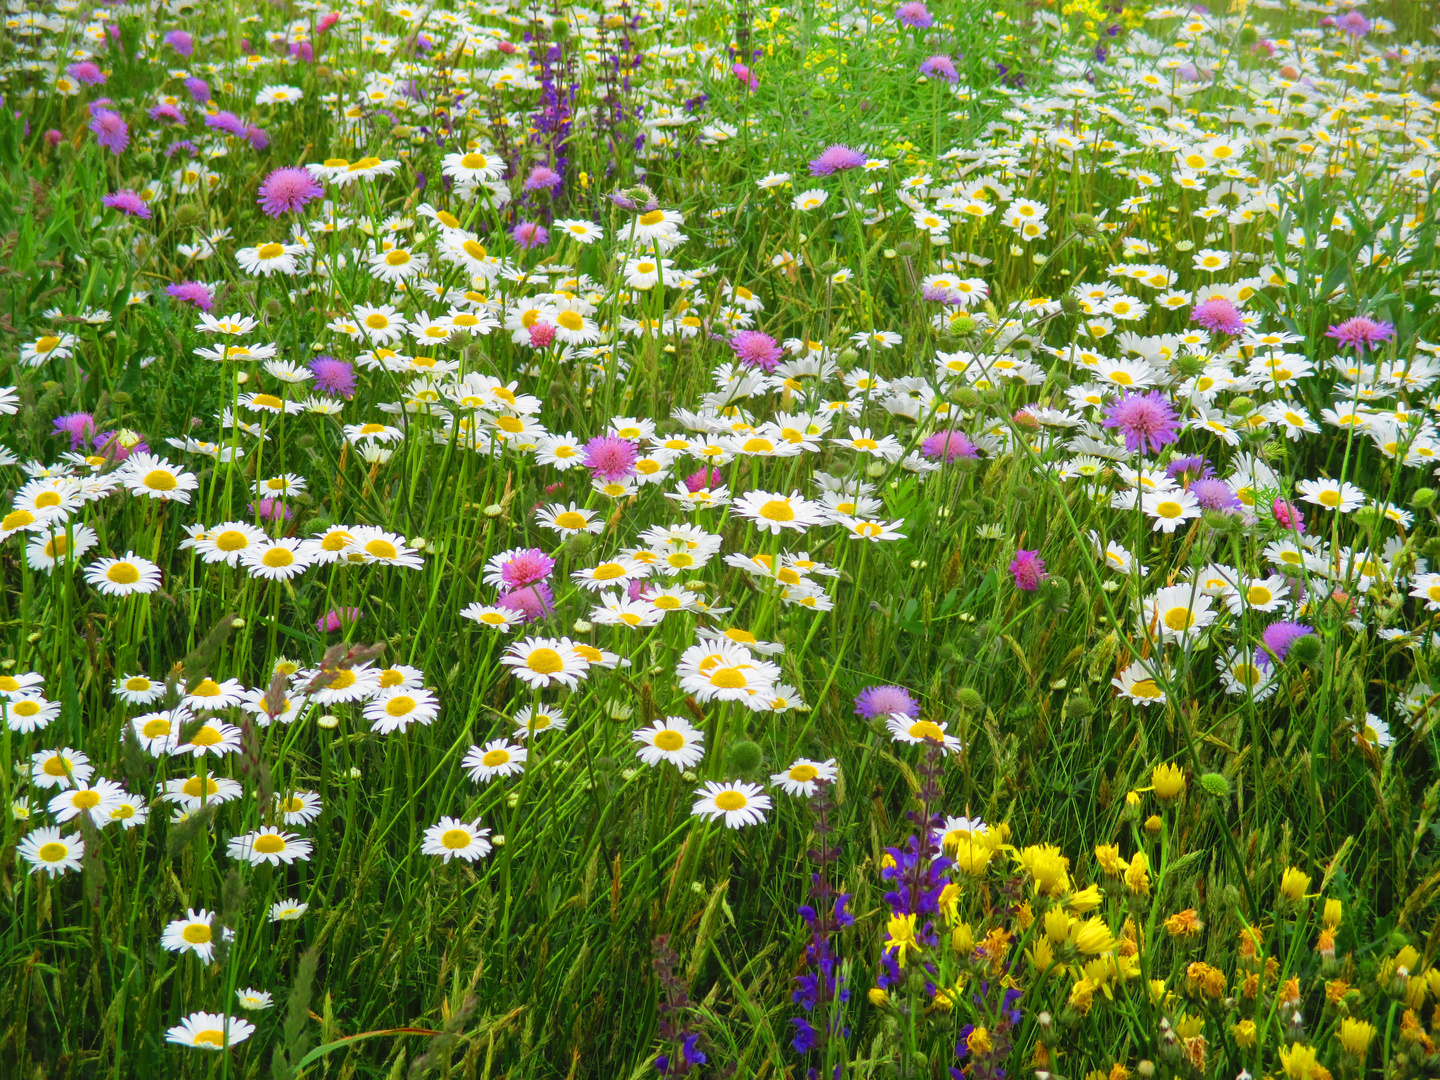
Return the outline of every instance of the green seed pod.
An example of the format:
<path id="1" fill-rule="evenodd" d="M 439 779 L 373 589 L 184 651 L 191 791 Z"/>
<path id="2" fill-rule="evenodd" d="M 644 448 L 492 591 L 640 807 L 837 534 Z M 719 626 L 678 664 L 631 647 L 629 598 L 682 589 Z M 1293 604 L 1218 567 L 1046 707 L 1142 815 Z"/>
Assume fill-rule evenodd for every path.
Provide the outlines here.
<path id="1" fill-rule="evenodd" d="M 1065 314 L 1073 316 L 1079 314 L 1081 310 L 1081 306 L 1078 298 L 1068 293 L 1060 299 L 1061 309 Z"/>
<path id="2" fill-rule="evenodd" d="M 904 240 L 897 243 L 896 248 L 897 254 L 902 257 L 912 258 L 919 253 L 919 245 L 913 241 L 909 240 Z"/>
<path id="3" fill-rule="evenodd" d="M 972 410 L 980 405 L 980 396 L 974 388 L 962 386 L 952 391 L 950 397 L 954 403 L 967 410 Z"/>
<path id="4" fill-rule="evenodd" d="M 970 687 L 964 687 L 957 692 L 956 701 L 961 708 L 969 712 L 978 712 L 983 710 L 985 704 L 984 699 L 978 691 Z"/>
<path id="5" fill-rule="evenodd" d="M 1241 30 L 1239 36 L 1239 43 L 1243 46 L 1249 46 L 1255 44 L 1258 40 L 1258 33 L 1253 26 L 1246 25 Z"/>
<path id="6" fill-rule="evenodd" d="M 1293 642 L 1288 655 L 1288 659 L 1309 668 L 1314 668 L 1322 662 L 1324 651 L 1323 640 L 1316 634 L 1307 634 Z"/>
<path id="7" fill-rule="evenodd" d="M 1187 354 L 1176 357 L 1175 364 L 1176 369 L 1183 378 L 1192 378 L 1198 375 L 1204 370 L 1205 362 L 1203 358 Z"/>
<path id="8" fill-rule="evenodd" d="M 1236 416 L 1244 416 L 1249 414 L 1255 407 L 1255 403 L 1253 399 L 1243 395 L 1235 398 L 1227 405 L 1226 411 L 1229 415 Z"/>
<path id="9" fill-rule="evenodd" d="M 185 203 L 175 208 L 173 215 L 176 225 L 183 228 L 189 228 L 199 223 L 203 217 L 201 209 L 193 204 Z"/>
<path id="10" fill-rule="evenodd" d="M 1426 509 L 1434 503 L 1436 498 L 1436 489 L 1428 487 L 1423 487 L 1416 490 L 1411 496 L 1410 505 L 1417 510 Z"/>
<path id="11" fill-rule="evenodd" d="M 955 317 L 950 323 L 950 328 L 955 334 L 966 335 L 972 333 L 976 327 L 975 319 L 967 314 L 962 314 Z"/>
<path id="12" fill-rule="evenodd" d="M 567 555 L 576 559 L 584 558 L 592 548 L 593 539 L 591 534 L 584 532 L 574 534 L 567 539 L 564 546 Z"/>
<path id="13" fill-rule="evenodd" d="M 1075 231 L 1083 237 L 1090 238 L 1099 235 L 1098 223 L 1092 214 L 1078 212 L 1071 215 L 1070 222 Z"/>
<path id="14" fill-rule="evenodd" d="M 1201 775 L 1199 782 L 1202 788 L 1208 793 L 1216 798 L 1221 799 L 1228 797 L 1230 790 L 1229 782 L 1221 773 L 1209 772 Z"/>
<path id="15" fill-rule="evenodd" d="M 1063 715 L 1068 719 L 1073 719 L 1089 715 L 1093 711 L 1094 705 L 1093 699 L 1083 692 L 1077 690 L 1066 699 L 1063 709 Z"/>
<path id="16" fill-rule="evenodd" d="M 742 775 L 747 775 L 759 768 L 763 761 L 763 751 L 758 744 L 750 740 L 741 740 L 733 745 L 730 749 L 727 758 L 728 765 L 733 772 Z"/>

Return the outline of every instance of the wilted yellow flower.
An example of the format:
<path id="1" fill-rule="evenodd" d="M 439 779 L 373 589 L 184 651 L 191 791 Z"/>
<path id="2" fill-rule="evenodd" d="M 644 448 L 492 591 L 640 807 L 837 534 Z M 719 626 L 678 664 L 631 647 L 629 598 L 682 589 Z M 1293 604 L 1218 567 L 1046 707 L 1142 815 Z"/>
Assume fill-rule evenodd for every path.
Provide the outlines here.
<path id="1" fill-rule="evenodd" d="M 1124 871 L 1127 865 L 1126 861 L 1121 857 L 1118 845 L 1100 845 L 1095 848 L 1095 855 L 1103 871 L 1110 876 L 1119 877 Z"/>
<path id="2" fill-rule="evenodd" d="M 1101 891 L 1098 886 L 1092 885 L 1072 893 L 1065 902 L 1067 909 L 1074 914 L 1083 914 L 1094 910 L 1100 906 L 1103 899 Z"/>
<path id="3" fill-rule="evenodd" d="M 1328 927 L 1322 927 L 1317 938 L 1316 951 L 1326 960 L 1334 960 L 1336 949 L 1335 931 Z"/>
<path id="4" fill-rule="evenodd" d="M 1185 777 L 1183 771 L 1178 767 L 1172 764 L 1163 764 L 1156 766 L 1152 774 L 1152 784 L 1156 796 L 1167 801 L 1178 798 L 1183 792 L 1185 788 Z"/>
<path id="5" fill-rule="evenodd" d="M 1035 918 L 1032 905 L 1027 901 L 1017 906 L 1015 916 L 1016 922 L 1021 932 L 1027 931 L 1034 922 Z"/>
<path id="6" fill-rule="evenodd" d="M 1341 1020 L 1339 1028 L 1339 1038 L 1343 1051 L 1363 1060 L 1376 1033 L 1376 1028 L 1370 1023 L 1346 1017 Z"/>
<path id="7" fill-rule="evenodd" d="M 868 992 L 868 997 L 872 1005 L 879 1007 L 884 1007 L 888 1002 L 888 993 L 885 989 L 878 987 L 873 987 Z"/>
<path id="8" fill-rule="evenodd" d="M 1106 924 L 1099 919 L 1090 919 L 1076 924 L 1072 929 L 1072 938 L 1078 951 L 1088 955 L 1098 955 L 1113 950 L 1116 945 L 1116 939 Z"/>
<path id="9" fill-rule="evenodd" d="M 1107 1080 L 1128 1080 L 1131 1075 L 1131 1070 L 1121 1063 L 1115 1062 L 1107 1075 Z"/>
<path id="10" fill-rule="evenodd" d="M 1071 921 L 1068 915 L 1062 910 L 1058 908 L 1051 908 L 1045 915 L 1043 921 L 1045 934 L 1052 945 L 1058 945 L 1068 940 Z"/>
<path id="11" fill-rule="evenodd" d="M 1088 978 L 1082 978 L 1073 985 L 1068 999 L 1069 1005 L 1083 1015 L 1087 1015 L 1093 1004 L 1094 993 L 1098 986 L 1094 981 Z"/>
<path id="12" fill-rule="evenodd" d="M 1339 1005 L 1351 988 L 1350 984 L 1342 979 L 1335 979 L 1326 983 L 1326 1001 L 1332 1005 Z"/>
<path id="13" fill-rule="evenodd" d="M 1257 960 L 1263 945 L 1263 935 L 1258 928 L 1251 926 L 1241 928 L 1239 935 L 1239 955 L 1242 961 L 1253 962 Z"/>
<path id="14" fill-rule="evenodd" d="M 1217 999 L 1223 995 L 1226 989 L 1226 979 L 1223 971 L 1203 962 L 1193 962 L 1187 966 L 1186 973 L 1188 983 L 1193 990 L 1211 998 Z"/>
<path id="15" fill-rule="evenodd" d="M 1231 1026 L 1230 1031 L 1238 1047 L 1245 1049 L 1253 1048 L 1256 1044 L 1257 1036 L 1257 1026 L 1253 1020 L 1243 1019 Z"/>
<path id="16" fill-rule="evenodd" d="M 981 1055 L 990 1053 L 994 1047 L 987 1028 L 976 1026 L 966 1038 L 966 1045 L 972 1054 Z"/>
<path id="17" fill-rule="evenodd" d="M 1333 929 L 1338 928 L 1342 920 L 1342 904 L 1340 900 L 1331 898 L 1325 901 L 1322 914 L 1322 923 L 1326 928 Z"/>
<path id="18" fill-rule="evenodd" d="M 1165 920 L 1164 926 L 1168 933 L 1175 937 L 1195 936 L 1203 930 L 1204 924 L 1198 917 L 1198 913 L 1193 909 L 1186 909 L 1171 916 Z"/>
<path id="19" fill-rule="evenodd" d="M 1018 860 L 1025 871 L 1031 876 L 1037 894 L 1055 897 L 1062 895 L 1069 887 L 1069 859 L 1062 855 L 1058 847 L 1044 844 L 1028 846 L 1019 852 Z"/>
<path id="20" fill-rule="evenodd" d="M 1283 897 L 1293 903 L 1298 903 L 1304 896 L 1310 885 L 1311 877 L 1297 868 L 1291 867 L 1286 870 L 1282 876 L 1280 887 L 1280 891 Z"/>
<path id="21" fill-rule="evenodd" d="M 1125 883 L 1132 894 L 1144 896 L 1149 896 L 1151 886 L 1148 859 L 1143 851 L 1136 851 L 1125 873 Z"/>
<path id="22" fill-rule="evenodd" d="M 1280 1057 L 1282 1068 L 1288 1080 L 1310 1080 L 1317 1063 L 1315 1051 L 1312 1047 L 1293 1042 L 1289 1050 L 1281 1050 Z"/>

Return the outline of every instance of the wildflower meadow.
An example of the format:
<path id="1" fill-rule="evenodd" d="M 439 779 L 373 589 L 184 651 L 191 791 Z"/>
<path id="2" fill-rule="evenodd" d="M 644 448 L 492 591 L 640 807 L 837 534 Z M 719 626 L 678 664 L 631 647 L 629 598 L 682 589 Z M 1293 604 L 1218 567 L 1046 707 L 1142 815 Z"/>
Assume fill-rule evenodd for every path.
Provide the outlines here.
<path id="1" fill-rule="evenodd" d="M 795 0 L 420 0 L 8 0 L 0 65 L 0 1080 L 861 1078 L 1314 1080 L 1440 1077 L 1440 10 L 1425 0 Z"/>

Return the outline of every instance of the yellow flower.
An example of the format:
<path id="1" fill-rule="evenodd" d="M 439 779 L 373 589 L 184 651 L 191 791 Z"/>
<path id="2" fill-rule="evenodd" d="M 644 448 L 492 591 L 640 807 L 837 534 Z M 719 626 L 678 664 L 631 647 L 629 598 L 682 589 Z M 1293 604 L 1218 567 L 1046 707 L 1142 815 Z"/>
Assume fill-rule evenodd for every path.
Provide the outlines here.
<path id="1" fill-rule="evenodd" d="M 1034 922 L 1035 917 L 1031 903 L 1027 901 L 1017 907 L 1015 916 L 1016 922 L 1022 932 L 1027 931 Z"/>
<path id="2" fill-rule="evenodd" d="M 1322 916 L 1322 922 L 1325 927 L 1331 929 L 1338 928 L 1342 920 L 1342 902 L 1337 899 L 1327 899 L 1324 904 Z"/>
<path id="3" fill-rule="evenodd" d="M 1168 933 L 1175 937 L 1192 936 L 1200 933 L 1204 925 L 1194 909 L 1186 909 L 1171 916 L 1165 920 L 1164 926 Z"/>
<path id="4" fill-rule="evenodd" d="M 1152 784 L 1156 796 L 1163 800 L 1169 801 L 1178 798 L 1183 792 L 1185 788 L 1185 777 L 1183 771 L 1178 767 L 1172 764 L 1162 764 L 1155 767 L 1152 776 Z"/>
<path id="5" fill-rule="evenodd" d="M 1243 1049 L 1250 1049 L 1256 1045 L 1257 1035 L 1257 1025 L 1253 1020 L 1244 1019 L 1231 1026 L 1230 1030 L 1237 1046 Z"/>
<path id="6" fill-rule="evenodd" d="M 1152 815 L 1144 822 L 1143 826 L 1147 833 L 1153 835 L 1157 835 L 1163 830 L 1163 821 L 1159 815 Z"/>
<path id="7" fill-rule="evenodd" d="M 1094 991 L 1099 987 L 1094 981 L 1088 978 L 1082 978 L 1073 985 L 1068 998 L 1069 1005 L 1083 1015 L 1087 1015 L 1093 1004 Z"/>
<path id="8" fill-rule="evenodd" d="M 1151 889 L 1148 859 L 1143 851 L 1137 851 L 1133 857 L 1125 873 L 1125 881 L 1128 889 L 1135 895 L 1148 896 Z"/>
<path id="9" fill-rule="evenodd" d="M 1310 1080 L 1317 1064 L 1316 1053 L 1312 1047 L 1293 1042 L 1288 1051 L 1282 1050 L 1280 1054 L 1282 1068 L 1288 1080 Z"/>
<path id="10" fill-rule="evenodd" d="M 1116 938 L 1105 923 L 1099 919 L 1091 919 L 1075 925 L 1072 929 L 1072 937 L 1078 951 L 1085 954 L 1096 955 L 1109 952 L 1116 947 Z"/>
<path id="11" fill-rule="evenodd" d="M 1060 945 L 1068 939 L 1070 928 L 1070 918 L 1066 913 L 1058 908 L 1052 908 L 1045 914 L 1043 922 L 1045 934 L 1051 945 Z"/>
<path id="12" fill-rule="evenodd" d="M 961 922 L 952 929 L 950 942 L 952 951 L 961 955 L 967 956 L 974 951 L 974 943 L 973 930 L 968 922 Z"/>
<path id="13" fill-rule="evenodd" d="M 1084 889 L 1072 893 L 1065 903 L 1069 911 L 1075 914 L 1083 914 L 1094 910 L 1099 907 L 1102 902 L 1102 893 L 1098 886 L 1092 885 Z"/>
<path id="14" fill-rule="evenodd" d="M 1343 1018 L 1340 1023 L 1339 1038 L 1341 1045 L 1345 1052 L 1363 1060 L 1376 1033 L 1376 1028 L 1370 1023 L 1349 1018 Z"/>
<path id="15" fill-rule="evenodd" d="M 962 894 L 961 889 L 955 883 L 951 882 L 945 885 L 937 901 L 938 908 L 947 921 L 953 923 L 958 919 L 958 903 Z"/>
<path id="16" fill-rule="evenodd" d="M 983 1027 L 975 1027 L 966 1039 L 966 1046 L 972 1054 L 981 1055 L 990 1053 L 993 1048 L 993 1044 L 987 1029 Z"/>
<path id="17" fill-rule="evenodd" d="M 1120 854 L 1119 845 L 1100 845 L 1095 848 L 1095 855 L 1103 870 L 1107 875 L 1118 877 L 1123 874 L 1127 864 Z"/>
<path id="18" fill-rule="evenodd" d="M 1050 941 L 1043 937 L 1036 940 L 1035 944 L 1027 954 L 1032 964 L 1038 972 L 1042 973 L 1050 969 L 1054 964 L 1054 952 Z"/>
<path id="19" fill-rule="evenodd" d="M 1311 877 L 1297 868 L 1291 867 L 1286 870 L 1282 876 L 1280 890 L 1283 897 L 1293 903 L 1298 903 L 1304 896 L 1310 885 Z"/>
<path id="20" fill-rule="evenodd" d="M 1018 853 L 1018 862 L 1031 877 L 1037 893 L 1053 897 L 1062 895 L 1069 888 L 1069 861 L 1056 846 L 1043 844 L 1026 847 Z"/>
<path id="21" fill-rule="evenodd" d="M 893 917 L 888 920 L 887 926 L 888 938 L 883 948 L 887 952 L 893 949 L 897 950 L 897 963 L 903 967 L 905 963 L 907 951 L 919 948 L 915 935 L 916 914 L 912 914 Z"/>
<path id="22" fill-rule="evenodd" d="M 879 1007 L 884 1007 L 888 1002 L 888 993 L 885 989 L 878 987 L 873 987 L 868 992 L 868 997 L 872 1005 Z"/>

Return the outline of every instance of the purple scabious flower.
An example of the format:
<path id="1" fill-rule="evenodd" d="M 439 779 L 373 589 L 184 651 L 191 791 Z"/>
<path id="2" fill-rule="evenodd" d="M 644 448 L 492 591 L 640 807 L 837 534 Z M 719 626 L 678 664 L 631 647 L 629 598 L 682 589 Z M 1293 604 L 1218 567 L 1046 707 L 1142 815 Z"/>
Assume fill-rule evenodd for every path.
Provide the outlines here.
<path id="1" fill-rule="evenodd" d="M 106 207 L 116 209 L 127 215 L 139 217 L 148 220 L 152 218 L 152 213 L 149 207 L 134 190 L 123 189 L 103 197 L 102 202 Z"/>
<path id="2" fill-rule="evenodd" d="M 749 66 L 739 62 L 731 64 L 731 73 L 739 82 L 753 92 L 758 88 L 758 80 Z"/>
<path id="3" fill-rule="evenodd" d="M 549 241 L 549 231 L 537 223 L 523 221 L 518 223 L 511 229 L 510 234 L 515 243 L 522 249 L 531 249 L 542 246 Z"/>
<path id="4" fill-rule="evenodd" d="M 506 585 L 512 589 L 530 585 L 548 578 L 555 565 L 554 561 L 539 548 L 531 548 L 518 551 L 501 568 L 501 576 Z"/>
<path id="5" fill-rule="evenodd" d="M 232 112 L 222 110 L 212 115 L 207 115 L 204 123 L 207 127 L 237 136 L 242 136 L 246 134 L 247 126 L 241 119 Z"/>
<path id="6" fill-rule="evenodd" d="M 1243 332 L 1245 326 L 1239 311 L 1231 301 L 1222 297 L 1216 297 L 1203 302 L 1192 309 L 1190 320 L 1209 332 L 1230 336 L 1237 336 Z"/>
<path id="7" fill-rule="evenodd" d="M 1272 665 L 1271 653 L 1283 663 L 1296 640 L 1314 633 L 1312 628 L 1303 624 L 1281 621 L 1268 625 L 1262 633 L 1263 646 L 1255 648 L 1254 661 L 1256 666 L 1268 671 Z"/>
<path id="8" fill-rule="evenodd" d="M 360 609 L 356 607 L 342 607 L 342 608 L 329 611 L 316 622 L 317 631 L 324 632 L 335 632 L 362 619 L 363 615 Z"/>
<path id="9" fill-rule="evenodd" d="M 554 343 L 556 336 L 556 327 L 548 322 L 539 321 L 528 327 L 529 340 L 532 347 L 538 349 L 544 349 L 549 347 Z"/>
<path id="10" fill-rule="evenodd" d="M 90 130 L 96 137 L 97 142 L 117 156 L 121 155 L 129 144 L 129 129 L 123 118 L 116 112 L 106 109 L 94 111 L 88 125 Z"/>
<path id="11" fill-rule="evenodd" d="M 757 331 L 742 330 L 733 336 L 729 343 L 741 365 L 748 368 L 757 368 L 768 373 L 777 367 L 783 354 L 781 347 L 770 335 Z"/>
<path id="12" fill-rule="evenodd" d="M 170 46 L 181 56 L 189 58 L 194 52 L 194 41 L 192 35 L 186 31 L 177 29 L 167 32 L 164 37 L 164 43 Z"/>
<path id="13" fill-rule="evenodd" d="M 288 521 L 294 518 L 293 511 L 280 499 L 265 497 L 249 504 L 250 512 L 265 521 Z"/>
<path id="14" fill-rule="evenodd" d="M 809 163 L 811 176 L 827 176 L 837 172 L 862 167 L 867 159 L 864 154 L 840 144 L 833 144 L 826 149 L 816 158 Z"/>
<path id="15" fill-rule="evenodd" d="M 902 26 L 913 29 L 926 29 L 933 25 L 933 17 L 924 3 L 917 0 L 900 4 L 896 13 L 896 18 Z"/>
<path id="16" fill-rule="evenodd" d="M 152 107 L 147 111 L 150 118 L 164 123 L 177 124 L 185 124 L 185 118 L 183 113 L 176 105 L 168 103 L 162 103 Z"/>
<path id="17" fill-rule="evenodd" d="M 117 463 L 126 461 L 132 453 L 148 453 L 150 449 L 148 443 L 142 440 L 128 447 L 119 441 L 117 432 L 111 431 L 105 431 L 95 435 L 91 441 L 92 448 L 99 454 L 110 458 Z"/>
<path id="18" fill-rule="evenodd" d="M 164 151 L 167 160 L 177 154 L 194 155 L 198 153 L 198 148 L 193 141 L 186 139 L 173 141 Z"/>
<path id="19" fill-rule="evenodd" d="M 611 483 L 622 481 L 634 475 L 639 452 L 631 441 L 615 436 L 598 436 L 588 441 L 583 449 L 582 462 L 592 473 L 595 478 Z"/>
<path id="20" fill-rule="evenodd" d="M 265 213 L 273 218 L 283 213 L 296 211 L 323 195 L 323 189 L 306 169 L 297 167 L 286 167 L 272 171 L 258 189 L 258 202 Z"/>
<path id="21" fill-rule="evenodd" d="M 1012 574 L 1015 586 L 1022 591 L 1031 592 L 1037 591 L 1048 576 L 1044 560 L 1039 557 L 1038 550 L 1019 549 L 1009 565 L 1009 569 Z"/>
<path id="22" fill-rule="evenodd" d="M 1325 335 L 1339 342 L 1339 348 L 1353 347 L 1357 349 L 1372 349 L 1385 341 L 1393 339 L 1395 335 L 1395 329 L 1392 323 L 1373 320 L 1363 316 L 1358 316 L 1346 320 L 1339 324 L 1329 327 Z"/>
<path id="23" fill-rule="evenodd" d="M 527 623 L 548 617 L 554 610 L 553 593 L 549 586 L 542 581 L 535 584 L 510 590 L 500 594 L 497 598 L 496 605 L 516 612 L 522 617 L 521 621 Z"/>
<path id="24" fill-rule="evenodd" d="M 551 192 L 563 182 L 563 178 L 556 172 L 547 166 L 537 164 L 530 172 L 523 185 L 523 189 L 527 191 L 545 190 Z"/>
<path id="25" fill-rule="evenodd" d="M 67 436 L 70 441 L 70 450 L 75 451 L 81 449 L 94 434 L 95 426 L 92 414 L 85 412 L 75 412 L 61 415 L 53 421 L 53 434 Z"/>
<path id="26" fill-rule="evenodd" d="M 1209 478 L 1215 475 L 1210 462 L 1201 454 L 1174 458 L 1166 467 L 1166 475 L 1184 487 L 1195 480 Z"/>
<path id="27" fill-rule="evenodd" d="M 1298 534 L 1305 534 L 1305 524 L 1304 517 L 1301 511 L 1288 501 L 1277 497 L 1273 500 L 1271 509 L 1277 523 L 1286 530 L 1292 530 Z"/>
<path id="28" fill-rule="evenodd" d="M 962 457 L 973 459 L 978 457 L 978 450 L 974 443 L 962 432 L 951 429 L 944 429 L 929 436 L 921 444 L 920 450 L 924 456 L 933 460 L 942 460 L 948 464 Z"/>
<path id="29" fill-rule="evenodd" d="M 209 85 L 204 79 L 192 76 L 185 79 L 184 84 L 194 103 L 203 104 L 211 100 L 211 93 Z"/>
<path id="30" fill-rule="evenodd" d="M 103 85 L 106 81 L 106 77 L 101 69 L 93 61 L 83 61 L 69 65 L 66 70 L 71 77 L 86 85 Z"/>
<path id="31" fill-rule="evenodd" d="M 1360 12 L 1352 10 L 1335 20 L 1335 25 L 1349 36 L 1356 38 L 1363 37 L 1370 33 L 1373 28 L 1373 23 Z"/>
<path id="32" fill-rule="evenodd" d="M 700 490 L 718 487 L 722 481 L 722 476 L 719 469 L 707 469 L 703 468 L 687 477 L 684 481 L 689 492 L 693 493 Z"/>
<path id="33" fill-rule="evenodd" d="M 1226 482 L 1213 478 L 1201 478 L 1191 482 L 1187 489 L 1203 509 L 1225 512 L 1240 512 L 1244 506 L 1232 488 Z"/>
<path id="34" fill-rule="evenodd" d="M 920 714 L 920 704 L 905 688 L 894 685 L 878 685 L 865 688 L 854 700 L 856 714 L 867 720 L 888 718 L 891 714 L 900 713 L 912 719 L 918 718 Z"/>
<path id="35" fill-rule="evenodd" d="M 213 310 L 213 298 L 207 285 L 197 282 L 181 282 L 167 286 L 165 290 L 166 294 L 177 300 L 191 304 L 200 309 L 207 312 Z"/>
<path id="36" fill-rule="evenodd" d="M 270 145 L 270 137 L 264 129 L 257 126 L 252 125 L 247 127 L 244 133 L 244 137 L 253 149 L 257 151 L 263 150 Z"/>
<path id="37" fill-rule="evenodd" d="M 959 82 L 960 76 L 950 56 L 943 54 L 929 56 L 919 67 L 919 73 L 928 77 L 938 78 L 950 84 L 955 84 Z"/>
<path id="38" fill-rule="evenodd" d="M 324 354 L 315 357 L 308 365 L 315 379 L 316 387 L 326 393 L 337 395 L 348 399 L 353 397 L 356 387 L 356 380 L 353 367 L 350 363 Z"/>
<path id="39" fill-rule="evenodd" d="M 1127 448 L 1130 452 L 1150 453 L 1175 442 L 1178 437 L 1179 418 L 1168 398 L 1158 391 L 1127 393 L 1107 406 L 1103 427 L 1119 430 L 1124 436 Z"/>

